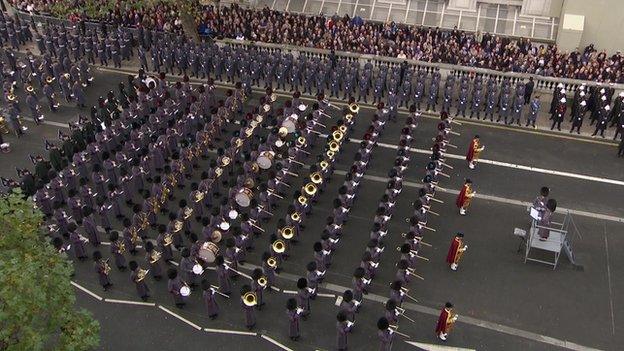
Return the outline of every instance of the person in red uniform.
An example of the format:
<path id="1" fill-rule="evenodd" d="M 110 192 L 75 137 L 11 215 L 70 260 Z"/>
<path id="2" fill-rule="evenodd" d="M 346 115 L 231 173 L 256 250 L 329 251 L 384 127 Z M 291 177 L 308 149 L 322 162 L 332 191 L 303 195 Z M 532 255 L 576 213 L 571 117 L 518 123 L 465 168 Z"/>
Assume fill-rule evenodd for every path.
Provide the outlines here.
<path id="1" fill-rule="evenodd" d="M 458 264 L 464 252 L 467 250 L 468 246 L 464 244 L 463 240 L 464 234 L 462 233 L 457 233 L 450 245 L 446 260 L 452 270 L 456 271 L 458 267 Z"/>
<path id="2" fill-rule="evenodd" d="M 447 302 L 441 312 L 438 321 L 435 332 L 437 337 L 444 341 L 446 341 L 449 333 L 457 319 L 458 316 L 452 312 L 453 306 L 451 302 Z"/>
<path id="3" fill-rule="evenodd" d="M 456 205 L 459 209 L 460 215 L 466 215 L 466 211 L 470 204 L 472 199 L 476 195 L 476 191 L 472 191 L 472 181 L 467 178 L 456 200 Z"/>
<path id="4" fill-rule="evenodd" d="M 466 157 L 467 162 L 470 169 L 474 169 L 477 162 L 480 156 L 480 153 L 486 148 L 480 143 L 480 139 L 479 135 L 475 135 L 470 144 L 468 150 Z"/>

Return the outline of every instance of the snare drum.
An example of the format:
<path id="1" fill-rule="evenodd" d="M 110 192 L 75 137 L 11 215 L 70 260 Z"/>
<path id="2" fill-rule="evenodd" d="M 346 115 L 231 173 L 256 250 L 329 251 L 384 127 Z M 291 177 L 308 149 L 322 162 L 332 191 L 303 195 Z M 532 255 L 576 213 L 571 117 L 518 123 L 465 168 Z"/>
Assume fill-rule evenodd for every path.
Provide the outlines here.
<path id="1" fill-rule="evenodd" d="M 253 197 L 253 192 L 251 189 L 247 188 L 243 188 L 239 190 L 235 196 L 235 200 L 238 205 L 242 207 L 248 207 Z"/>
<path id="2" fill-rule="evenodd" d="M 291 116 L 288 116 L 282 123 L 282 127 L 283 127 L 287 129 L 288 133 L 292 133 L 296 132 L 296 126 L 297 120 Z"/>
<path id="3" fill-rule="evenodd" d="M 188 297 L 191 293 L 191 291 L 189 287 L 187 286 L 182 286 L 180 289 L 180 294 L 184 297 Z"/>
<path id="4" fill-rule="evenodd" d="M 228 217 L 233 220 L 235 220 L 238 216 L 239 214 L 237 210 L 233 209 L 231 209 L 228 213 Z"/>
<path id="5" fill-rule="evenodd" d="M 202 260 L 207 263 L 213 263 L 219 251 L 219 247 L 215 244 L 211 242 L 205 242 L 200 248 L 198 253 L 198 257 Z"/>
<path id="6" fill-rule="evenodd" d="M 224 231 L 225 231 L 229 230 L 230 226 L 230 223 L 226 221 L 224 221 L 219 224 L 219 228 Z"/>
<path id="7" fill-rule="evenodd" d="M 258 166 L 262 169 L 270 169 L 274 158 L 274 153 L 270 151 L 264 151 L 262 152 L 261 152 L 257 160 Z"/>

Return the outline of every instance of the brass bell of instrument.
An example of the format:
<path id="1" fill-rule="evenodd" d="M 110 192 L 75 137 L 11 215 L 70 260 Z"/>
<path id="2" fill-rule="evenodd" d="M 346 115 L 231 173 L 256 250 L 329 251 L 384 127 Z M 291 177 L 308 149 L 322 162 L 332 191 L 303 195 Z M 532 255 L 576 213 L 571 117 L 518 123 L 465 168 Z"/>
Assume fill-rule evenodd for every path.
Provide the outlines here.
<path id="1" fill-rule="evenodd" d="M 309 196 L 314 196 L 318 190 L 316 185 L 314 183 L 310 182 L 311 183 L 307 183 L 304 187 L 304 192 Z"/>
<path id="2" fill-rule="evenodd" d="M 339 131 L 344 134 L 343 135 L 346 133 L 347 129 L 347 127 L 345 125 L 341 125 L 340 127 L 339 125 Z"/>
<path id="3" fill-rule="evenodd" d="M 335 152 L 334 152 L 330 150 L 329 149 L 326 153 L 327 158 L 329 159 L 333 159 L 335 155 Z M 325 169 L 324 167 L 323 169 Z"/>
<path id="4" fill-rule="evenodd" d="M 277 95 L 274 93 L 273 92 L 270 96 L 270 100 L 271 102 L 275 102 L 277 98 Z"/>
<path id="5" fill-rule="evenodd" d="M 277 260 L 273 257 L 269 257 L 267 260 L 267 265 L 268 265 L 273 268 L 276 268 L 277 266 Z"/>
<path id="6" fill-rule="evenodd" d="M 332 136 L 333 140 L 331 140 L 337 143 L 340 142 L 343 138 L 344 137 L 344 133 L 339 130 L 337 130 L 332 132 Z M 331 141 L 330 142 L 331 144 Z"/>
<path id="7" fill-rule="evenodd" d="M 283 238 L 288 240 L 293 238 L 295 233 L 295 231 L 294 227 L 290 226 L 286 226 L 288 227 L 284 227 L 281 231 L 281 234 Z"/>
<path id="8" fill-rule="evenodd" d="M 301 217 L 299 213 L 297 212 L 295 212 L 291 214 L 291 220 L 296 221 L 294 222 L 299 222 L 301 219 Z"/>
<path id="9" fill-rule="evenodd" d="M 306 145 L 306 139 L 302 136 L 301 136 L 297 138 L 297 145 L 298 147 L 302 147 Z"/>
<path id="10" fill-rule="evenodd" d="M 357 114 L 359 111 L 360 107 L 356 104 L 354 103 L 350 103 L 348 107 L 350 112 L 354 114 Z"/>
<path id="11" fill-rule="evenodd" d="M 258 285 L 259 285 L 264 288 L 265 287 L 267 286 L 268 282 L 267 278 L 263 276 L 258 279 L 257 280 Z"/>
<path id="12" fill-rule="evenodd" d="M 278 135 L 281 137 L 286 137 L 288 134 L 288 129 L 285 127 L 280 127 L 278 130 Z"/>
<path id="13" fill-rule="evenodd" d="M 351 123 L 354 116 L 351 114 L 346 114 L 344 118 L 345 118 L 347 122 Z"/>
<path id="14" fill-rule="evenodd" d="M 231 159 L 227 156 L 223 156 L 221 160 L 222 164 L 224 167 L 229 165 L 231 163 Z"/>
<path id="15" fill-rule="evenodd" d="M 306 205 L 308 200 L 305 196 L 299 196 L 298 198 L 298 202 L 302 205 Z"/>
<path id="16" fill-rule="evenodd" d="M 284 241 L 280 239 L 277 239 L 272 245 L 272 249 L 277 253 L 281 253 L 285 252 L 286 247 Z"/>
<path id="17" fill-rule="evenodd" d="M 329 142 L 328 147 L 330 151 L 334 152 L 338 152 L 340 147 L 340 144 L 336 141 L 333 140 Z"/>
<path id="18" fill-rule="evenodd" d="M 264 104 L 266 105 L 263 105 L 263 109 L 265 112 L 269 112 L 271 108 L 272 107 L 268 104 Z"/>
<path id="19" fill-rule="evenodd" d="M 315 184 L 319 184 L 323 182 L 323 179 L 321 174 L 319 173 L 321 172 L 315 172 L 310 175 L 311 182 Z"/>
<path id="20" fill-rule="evenodd" d="M 252 307 L 257 305 L 257 297 L 255 293 L 251 292 L 246 292 L 242 297 L 243 303 L 247 306 Z"/>
<path id="21" fill-rule="evenodd" d="M 329 165 L 328 161 L 324 160 L 323 159 L 320 163 L 320 166 L 322 170 L 326 170 Z M 330 152 L 332 151 L 328 151 L 328 153 Z"/>

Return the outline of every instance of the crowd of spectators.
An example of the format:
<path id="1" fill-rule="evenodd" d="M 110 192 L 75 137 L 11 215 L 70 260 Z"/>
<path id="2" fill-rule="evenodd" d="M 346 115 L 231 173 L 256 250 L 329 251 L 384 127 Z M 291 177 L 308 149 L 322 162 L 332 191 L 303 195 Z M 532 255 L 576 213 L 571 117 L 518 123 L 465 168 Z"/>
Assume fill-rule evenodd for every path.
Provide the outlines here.
<path id="1" fill-rule="evenodd" d="M 525 38 L 515 39 L 484 33 L 416 26 L 390 22 L 366 21 L 359 17 L 311 15 L 281 12 L 268 9 L 247 9 L 234 4 L 220 7 L 204 6 L 195 16 L 199 33 L 215 37 L 232 38 L 333 50 L 412 59 L 437 63 L 446 63 L 497 70 L 596 81 L 624 83 L 623 65 L 624 58 L 620 52 L 610 55 L 603 51 L 596 50 L 593 45 L 571 52 L 560 51 L 555 44 L 535 44 Z M 182 28 L 178 9 L 173 5 L 160 1 L 148 7 L 137 1 L 116 0 L 110 9 L 110 0 L 75 0 L 70 2 L 73 8 L 79 9 L 87 3 L 100 2 L 105 11 L 99 10 L 99 18 L 88 18 L 129 26 L 141 25 L 149 29 L 180 32 Z M 44 12 L 56 3 L 67 3 L 67 0 L 10 0 L 19 8 Z M 76 16 L 87 16 L 83 13 L 72 13 Z"/>

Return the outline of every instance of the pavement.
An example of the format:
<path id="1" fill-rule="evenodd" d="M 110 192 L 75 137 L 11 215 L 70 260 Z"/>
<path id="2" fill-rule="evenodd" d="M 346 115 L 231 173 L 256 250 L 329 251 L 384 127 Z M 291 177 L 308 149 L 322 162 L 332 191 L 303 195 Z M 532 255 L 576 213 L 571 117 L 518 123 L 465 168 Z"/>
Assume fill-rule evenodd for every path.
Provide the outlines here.
<path id="1" fill-rule="evenodd" d="M 461 120 L 464 124 L 453 129 L 462 134 L 451 139 L 458 149 L 449 149 L 450 179 L 440 182 L 447 191 L 438 194 L 444 204 L 434 204 L 433 210 L 440 213 L 440 217 L 431 216 L 428 225 L 437 231 L 427 233 L 425 240 L 433 247 L 424 247 L 420 254 L 430 259 L 416 268 L 425 279 L 410 283 L 410 292 L 419 302 L 406 304 L 406 314 L 416 321 L 401 320 L 399 330 L 411 336 L 410 341 L 421 343 L 419 347 L 397 338 L 392 350 L 447 350 L 460 348 L 486 350 L 619 350 L 624 339 L 624 257 L 618 250 L 624 243 L 624 169 L 613 144 L 607 141 L 546 131 L 512 127 L 472 120 Z M 318 297 L 312 304 L 310 319 L 301 322 L 302 338 L 297 343 L 288 340 L 285 303 L 299 276 L 304 276 L 306 263 L 312 260 L 312 244 L 318 240 L 344 174 L 352 162 L 357 145 L 372 117 L 373 109 L 362 105 L 349 143 L 345 144 L 336 164 L 337 171 L 308 219 L 300 243 L 292 248 L 291 255 L 278 279 L 280 291 L 264 295 L 268 305 L 257 313 L 257 325 L 250 335 L 244 334 L 243 315 L 236 297 L 228 299 L 218 297 L 222 313 L 214 321 L 207 318 L 199 291 L 194 291 L 183 311 L 174 307 L 164 282 L 148 281 L 151 291 L 150 306 L 140 304 L 128 272 L 112 271 L 113 290 L 102 292 L 90 262 L 75 262 L 75 276 L 77 305 L 91 311 L 101 324 L 101 350 L 160 350 L 228 348 L 232 350 L 329 350 L 334 348 L 335 334 L 336 297 L 351 286 L 351 276 L 365 247 L 377 204 L 383 193 L 387 172 L 391 167 L 404 113 L 397 124 L 390 123 L 383 133 L 353 208 L 321 290 L 327 297 Z M 424 152 L 430 147 L 436 124 L 434 115 L 425 115 L 414 134 L 415 138 L 405 186 L 398 200 L 379 270 L 356 321 L 356 327 L 349 340 L 351 350 L 377 350 L 376 319 L 381 316 L 399 254 L 395 249 L 402 241 L 401 233 L 409 229 L 404 219 L 410 215 L 410 204 L 416 196 L 427 158 Z M 556 269 L 537 263 L 524 263 L 523 255 L 515 252 L 520 241 L 512 235 L 515 227 L 527 229 L 529 224 L 524 203 L 533 200 L 542 185 L 551 187 L 551 197 L 558 200 L 559 208 L 572 210 L 575 227 L 574 249 L 579 266 L 572 266 L 564 256 Z M 38 126 L 26 121 L 30 132 L 19 140 L 9 136 L 13 152 L 0 155 L 2 177 L 14 176 L 14 167 L 31 167 L 27 154 L 43 153 L 43 138 L 56 139 L 57 130 L 81 113 L 75 107 L 65 105 L 56 113 L 46 113 L 46 124 Z M 86 90 L 90 104 L 116 86 L 133 67 L 126 67 L 124 71 L 94 68 L 95 83 Z M 460 317 L 447 342 L 443 344 L 436 339 L 434 331 L 438 311 L 446 301 L 452 301 Z M 458 231 L 463 231 L 470 246 L 457 272 L 450 271 L 444 261 L 451 238 Z M 455 195 L 466 177 L 471 178 L 479 195 L 470 208 L 467 216 L 459 216 L 454 205 Z M 473 134 L 479 134 L 486 148 L 476 169 L 470 171 L 462 158 Z M 260 264 L 260 256 L 270 243 L 266 234 L 256 240 L 256 249 L 241 268 L 245 273 Z M 267 233 L 275 232 L 277 219 L 283 217 L 287 206 L 284 199 L 269 223 L 263 225 Z M 209 269 L 203 276 L 215 284 L 217 276 Z M 259 94 L 247 102 L 246 110 L 256 104 Z M 235 284 L 235 292 L 246 282 L 242 276 Z M 195 180 L 208 162 L 204 161 L 194 175 Z M 288 197 L 302 181 L 296 179 Z M 281 105 L 285 98 L 280 95 L 276 104 Z M 311 154 L 322 152 L 318 144 Z M 115 229 L 122 229 L 120 222 L 114 222 Z M 175 193 L 184 197 L 188 189 Z"/>

